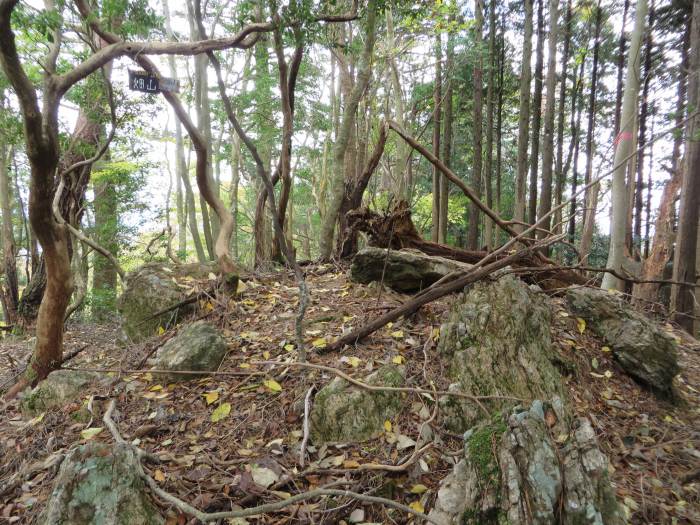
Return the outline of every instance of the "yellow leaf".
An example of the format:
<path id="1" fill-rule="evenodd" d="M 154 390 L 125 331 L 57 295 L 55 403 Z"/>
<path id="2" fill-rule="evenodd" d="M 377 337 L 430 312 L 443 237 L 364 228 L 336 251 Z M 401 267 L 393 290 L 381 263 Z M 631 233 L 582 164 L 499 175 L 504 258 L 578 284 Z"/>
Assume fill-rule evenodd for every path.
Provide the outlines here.
<path id="1" fill-rule="evenodd" d="M 607 346 L 603 346 L 601 349 L 602 352 L 606 353 L 611 352 L 611 349 Z"/>
<path id="2" fill-rule="evenodd" d="M 411 487 L 410 492 L 414 494 L 421 494 L 427 491 L 428 489 L 425 485 L 421 484 L 416 484 Z"/>
<path id="3" fill-rule="evenodd" d="M 159 384 L 158 384 L 150 387 L 149 390 L 153 392 L 159 391 L 163 389 L 163 386 Z"/>
<path id="4" fill-rule="evenodd" d="M 164 473 L 159 469 L 157 469 L 154 474 L 154 479 L 158 482 L 162 483 L 165 481 L 166 477 Z"/>
<path id="5" fill-rule="evenodd" d="M 353 368 L 355 368 L 359 365 L 361 361 L 358 357 L 352 356 L 348 358 L 347 361 Z"/>
<path id="6" fill-rule="evenodd" d="M 343 468 L 350 469 L 354 469 L 359 467 L 360 466 L 359 462 L 355 460 L 350 459 L 348 460 L 343 461 Z"/>
<path id="7" fill-rule="evenodd" d="M 401 355 L 397 355 L 392 358 L 392 362 L 399 365 L 404 363 L 405 361 L 405 360 L 404 356 Z"/>
<path id="8" fill-rule="evenodd" d="M 604 376 L 609 379 L 610 378 L 613 376 L 612 372 L 610 370 L 606 370 L 608 371 L 605 371 Z"/>
<path id="9" fill-rule="evenodd" d="M 89 440 L 93 438 L 102 432 L 103 428 L 101 427 L 95 427 L 91 428 L 88 428 L 80 432 L 81 439 L 82 438 L 86 440 Z"/>
<path id="10" fill-rule="evenodd" d="M 159 325 L 157 332 L 158 335 L 161 335 L 165 333 L 165 331 L 164 327 L 160 326 Z"/>
<path id="11" fill-rule="evenodd" d="M 392 428 L 392 424 L 390 420 L 385 420 L 384 424 L 384 428 L 386 432 L 391 432 Z"/>
<path id="12" fill-rule="evenodd" d="M 327 344 L 325 337 L 315 339 L 312 343 L 313 347 L 318 348 L 325 348 Z"/>
<path id="13" fill-rule="evenodd" d="M 242 369 L 246 369 L 250 368 L 251 365 L 247 363 L 241 363 L 237 366 Z"/>
<path id="14" fill-rule="evenodd" d="M 425 511 L 424 507 L 420 501 L 415 501 L 411 503 L 410 502 L 409 507 L 415 511 L 420 513 L 424 513 Z"/>
<path id="15" fill-rule="evenodd" d="M 270 380 L 265 380 L 263 383 L 266 388 L 273 392 L 281 392 L 282 390 L 282 386 L 276 381 L 272 379 L 268 379 Z"/>
<path id="16" fill-rule="evenodd" d="M 436 341 L 439 340 L 440 334 L 440 328 L 438 327 L 436 327 L 432 329 L 432 339 Z"/>
<path id="17" fill-rule="evenodd" d="M 290 352 L 294 350 L 294 345 L 292 344 L 286 344 L 284 347 L 284 349 L 288 352 Z"/>
<path id="18" fill-rule="evenodd" d="M 390 328 L 388 329 L 392 328 L 393 324 L 393 322 L 390 322 L 386 324 L 387 328 Z"/>
<path id="19" fill-rule="evenodd" d="M 213 311 L 214 307 L 212 303 L 209 301 L 207 302 L 206 302 L 204 306 L 204 310 L 207 312 L 209 312 Z"/>
<path id="20" fill-rule="evenodd" d="M 223 403 L 214 410 L 211 415 L 211 421 L 215 423 L 227 417 L 230 413 L 231 407 L 230 403 Z"/>
<path id="21" fill-rule="evenodd" d="M 404 334 L 402 330 L 396 330 L 398 331 L 394 331 L 390 334 L 393 338 L 400 339 L 404 337 Z"/>
<path id="22" fill-rule="evenodd" d="M 343 322 L 347 322 L 351 321 L 354 317 L 355 316 L 343 316 Z"/>
<path id="23" fill-rule="evenodd" d="M 264 359 L 267 360 L 269 360 L 271 355 L 269 351 L 264 351 L 262 354 Z"/>
<path id="24" fill-rule="evenodd" d="M 207 405 L 209 405 L 215 402 L 219 399 L 219 393 L 216 391 L 210 391 L 203 394 L 203 395 L 207 403 Z"/>
<path id="25" fill-rule="evenodd" d="M 143 377 L 146 382 L 149 382 L 153 380 L 152 374 L 149 372 L 145 374 L 144 373 Z"/>
<path id="26" fill-rule="evenodd" d="M 583 334 L 585 330 L 586 326 L 586 324 L 585 320 L 581 318 L 577 318 L 576 321 L 577 323 L 577 327 L 580 333 Z"/>

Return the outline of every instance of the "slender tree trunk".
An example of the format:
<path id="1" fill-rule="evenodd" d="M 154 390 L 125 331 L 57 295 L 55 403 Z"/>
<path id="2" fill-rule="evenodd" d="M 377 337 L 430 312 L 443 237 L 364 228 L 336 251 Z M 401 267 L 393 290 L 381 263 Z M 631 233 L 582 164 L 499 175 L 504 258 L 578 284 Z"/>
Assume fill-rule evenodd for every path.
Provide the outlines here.
<path id="1" fill-rule="evenodd" d="M 495 14 L 496 6 L 496 0 L 491 0 L 489 7 L 489 32 L 488 55 L 487 93 L 486 110 L 486 154 L 484 168 L 484 179 L 486 198 L 486 203 L 489 208 L 493 210 L 493 135 L 494 105 L 495 61 L 495 48 L 496 18 Z M 493 247 L 493 222 L 487 217 L 485 217 L 484 232 L 484 240 L 488 251 Z"/>
<path id="2" fill-rule="evenodd" d="M 678 221 L 678 234 L 674 261 L 673 276 L 674 280 L 694 284 L 673 286 L 671 303 L 675 321 L 692 335 L 693 331 L 697 286 L 692 285 L 697 283 L 696 264 L 698 236 L 698 224 L 700 209 L 700 116 L 696 115 L 689 120 L 686 129 L 685 168 L 684 170 Z M 688 107 L 697 112 L 700 102 L 700 30 L 700 0 L 694 0 L 690 41 L 690 59 L 688 75 Z"/>
<path id="3" fill-rule="evenodd" d="M 617 137 L 620 131 L 620 121 L 622 108 L 624 71 L 625 65 L 625 57 L 626 41 L 625 30 L 629 8 L 630 0 L 624 0 L 622 23 L 618 45 L 617 66 L 616 98 L 615 105 L 614 136 Z"/>
<path id="4" fill-rule="evenodd" d="M 555 209 L 558 209 L 563 199 L 563 193 L 566 180 L 563 168 L 564 132 L 566 117 L 566 99 L 569 53 L 571 38 L 572 12 L 571 0 L 567 0 L 567 4 L 564 27 L 564 45 L 561 64 L 562 68 L 558 105 L 557 138 L 556 145 L 557 143 L 555 166 L 555 192 L 554 197 L 555 205 Z M 554 226 L 553 230 L 555 234 L 561 233 L 563 226 L 561 223 L 562 219 L 562 210 L 554 212 Z"/>
<path id="5" fill-rule="evenodd" d="M 551 223 L 549 213 L 551 209 L 552 197 L 552 187 L 554 123 L 556 100 L 556 53 L 558 33 L 558 0 L 550 0 L 550 28 L 548 46 L 548 66 L 546 84 L 546 104 L 544 121 L 542 185 L 539 207 L 539 218 L 543 220 L 540 227 L 544 230 L 549 230 Z M 543 239 L 548 235 L 547 231 L 539 231 L 538 236 Z"/>
<path id="6" fill-rule="evenodd" d="M 345 191 L 344 175 L 345 171 L 345 157 L 351 133 L 352 124 L 361 98 L 369 82 L 371 74 L 371 58 L 376 37 L 376 0 L 369 0 L 366 11 L 365 43 L 357 74 L 357 79 L 345 104 L 342 120 L 333 153 L 334 165 L 334 171 L 331 183 L 331 198 L 328 208 L 327 216 L 322 225 L 319 241 L 320 257 L 327 260 L 332 254 L 334 233 Z"/>
<path id="7" fill-rule="evenodd" d="M 433 94 L 433 133 L 432 140 L 433 154 L 439 158 L 441 154 L 440 148 L 442 105 L 442 40 L 441 35 L 438 31 L 435 38 L 435 74 Z M 433 242 L 445 242 L 440 240 L 440 233 L 441 229 L 440 220 L 440 214 L 441 206 L 440 199 L 441 195 L 440 186 L 441 173 L 437 168 L 433 167 L 432 180 L 432 195 L 433 199 L 432 210 L 432 217 L 431 238 Z"/>
<path id="8" fill-rule="evenodd" d="M 505 62 L 505 12 L 503 12 L 501 19 L 499 43 L 498 78 L 498 84 L 496 138 L 496 190 L 495 205 L 497 213 L 501 215 L 503 211 L 501 206 L 502 196 L 502 133 L 504 86 Z M 499 241 L 500 229 L 495 228 L 494 233 L 493 246 L 499 246 Z"/>
<path id="9" fill-rule="evenodd" d="M 521 63 L 519 106 L 519 120 L 518 129 L 516 190 L 514 212 L 514 220 L 518 222 L 515 227 L 516 231 L 521 232 L 525 229 L 522 224 L 525 220 L 526 197 L 527 189 L 528 159 L 527 155 L 529 139 L 531 69 L 531 60 L 533 24 L 532 25 L 533 9 L 532 0 L 524 0 L 524 6 L 525 10 L 524 23 L 523 51 Z"/>
<path id="10" fill-rule="evenodd" d="M 598 74 L 600 43 L 600 36 L 602 17 L 602 10 L 599 2 L 597 7 L 595 36 L 591 82 L 588 104 L 586 148 L 585 186 L 590 184 L 592 175 L 596 105 L 596 98 L 598 83 Z M 583 227 L 579 252 L 582 264 L 586 264 L 590 251 L 595 223 L 597 204 L 600 185 L 599 182 L 589 189 L 584 197 Z"/>
<path id="11" fill-rule="evenodd" d="M 652 54 L 652 36 L 655 18 L 654 0 L 652 0 L 649 12 L 649 21 L 645 39 L 644 73 L 639 122 L 637 167 L 634 208 L 633 250 L 632 254 L 636 261 L 641 260 L 642 244 L 642 217 L 644 200 L 643 196 L 644 190 L 644 163 L 646 151 L 647 125 L 647 120 L 649 112 L 649 89 L 651 78 Z"/>
<path id="12" fill-rule="evenodd" d="M 530 187 L 528 203 L 528 221 L 530 225 L 536 223 L 537 206 L 539 155 L 542 108 L 543 74 L 543 58 L 545 34 L 544 25 L 543 4 L 545 0 L 538 0 L 537 25 L 537 36 L 536 59 L 534 78 L 535 84 L 532 111 L 533 118 L 532 127 L 532 142 L 530 160 Z"/>
<path id="13" fill-rule="evenodd" d="M 230 207 L 234 222 L 234 226 L 231 244 L 232 257 L 237 261 L 239 260 L 238 245 L 238 223 L 239 201 L 238 197 L 240 178 L 241 152 L 241 146 L 240 137 L 236 134 L 232 132 L 233 138 L 231 165 L 232 173 L 231 180 Z"/>
<path id="14" fill-rule="evenodd" d="M 624 257 L 627 217 L 627 197 L 625 176 L 628 164 L 627 158 L 632 154 L 637 108 L 637 99 L 639 88 L 639 80 L 640 53 L 647 12 L 647 0 L 638 0 L 636 8 L 635 26 L 631 40 L 627 68 L 620 124 L 620 131 L 615 140 L 616 144 L 614 166 L 612 196 L 612 213 L 610 231 L 610 244 L 607 267 L 617 271 L 621 271 Z M 607 272 L 603 277 L 602 288 L 607 289 L 616 289 L 622 291 L 624 286 L 624 281 Z"/>
<path id="15" fill-rule="evenodd" d="M 475 13 L 475 35 L 476 59 L 473 72 L 474 94 L 473 136 L 474 140 L 473 152 L 472 189 L 477 197 L 481 199 L 482 177 L 482 124 L 483 58 L 482 42 L 483 26 L 483 0 L 476 0 Z M 475 204 L 470 202 L 469 209 L 467 244 L 467 249 L 477 249 L 479 242 L 479 228 L 480 216 L 479 209 Z"/>
<path id="16" fill-rule="evenodd" d="M 454 36 L 453 32 L 449 31 L 447 35 L 447 45 L 445 75 L 445 87 L 446 85 L 444 105 L 445 107 L 444 124 L 443 149 L 442 159 L 447 166 L 451 167 L 453 132 L 453 99 Z M 442 174 L 440 174 L 440 233 L 438 242 L 443 243 L 447 243 L 448 229 L 449 187 L 449 180 Z"/>
<path id="17" fill-rule="evenodd" d="M 568 230 L 569 238 L 569 242 L 573 243 L 575 239 L 576 225 L 576 212 L 578 204 L 578 200 L 576 195 L 578 190 L 579 174 L 577 170 L 580 147 L 580 133 L 582 109 L 582 90 L 586 55 L 584 52 L 578 71 L 573 74 L 574 87 L 572 95 L 571 116 L 571 138 L 569 150 L 563 171 L 566 178 L 569 168 L 573 165 L 572 173 L 571 196 Z"/>
<path id="18" fill-rule="evenodd" d="M 2 215 L 2 230 L 3 264 L 4 283 L 0 291 L 4 313 L 5 324 L 11 325 L 15 324 L 17 317 L 17 311 L 19 299 L 16 259 L 16 248 L 12 221 L 13 215 L 12 211 L 11 184 L 7 158 L 7 148 L 4 136 L 0 136 L 0 211 Z"/>

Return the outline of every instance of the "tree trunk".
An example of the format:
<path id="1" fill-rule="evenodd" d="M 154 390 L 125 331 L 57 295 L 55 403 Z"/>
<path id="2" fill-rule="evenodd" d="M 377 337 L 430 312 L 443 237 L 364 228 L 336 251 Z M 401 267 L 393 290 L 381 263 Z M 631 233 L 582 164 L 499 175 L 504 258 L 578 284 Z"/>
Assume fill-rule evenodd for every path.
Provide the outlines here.
<path id="1" fill-rule="evenodd" d="M 501 202 L 502 198 L 502 133 L 504 86 L 505 62 L 505 12 L 502 12 L 499 41 L 498 80 L 497 122 L 496 127 L 496 195 L 495 202 L 496 210 L 499 215 L 503 213 Z M 493 246 L 499 246 L 499 241 L 500 229 L 494 229 L 494 233 Z"/>
<path id="2" fill-rule="evenodd" d="M 561 64 L 562 68 L 558 105 L 557 138 L 557 144 L 555 166 L 555 193 L 554 197 L 555 205 L 555 209 L 559 208 L 563 198 L 564 187 L 566 180 L 563 163 L 564 137 L 564 130 L 566 118 L 566 90 L 569 56 L 569 52 L 571 41 L 572 11 L 571 0 L 567 0 L 566 12 L 564 26 L 564 45 Z M 560 234 L 563 228 L 562 221 L 562 210 L 554 212 L 554 225 L 553 230 L 555 234 Z"/>
<path id="3" fill-rule="evenodd" d="M 536 221 L 537 208 L 538 176 L 541 120 L 542 111 L 543 71 L 543 58 L 545 34 L 544 25 L 543 6 L 544 0 L 538 0 L 536 60 L 534 78 L 535 84 L 532 109 L 533 120 L 532 125 L 532 141 L 530 161 L 530 187 L 528 203 L 528 223 L 533 225 Z"/>
<path id="4" fill-rule="evenodd" d="M 446 87 L 444 104 L 445 108 L 444 123 L 443 150 L 442 159 L 449 168 L 451 165 L 453 134 L 453 95 L 454 89 L 453 85 L 454 49 L 454 36 L 452 30 L 447 33 L 447 45 L 445 75 L 445 83 Z M 449 185 L 449 181 L 444 175 L 440 174 L 440 229 L 439 242 L 446 243 L 448 234 Z"/>
<path id="5" fill-rule="evenodd" d="M 482 164 L 482 122 L 483 58 L 482 45 L 483 23 L 483 0 L 476 0 L 475 11 L 475 50 L 476 58 L 473 71 L 473 87 L 474 91 L 473 100 L 474 105 L 473 124 L 473 138 L 474 142 L 473 153 L 472 187 L 477 197 L 481 198 Z M 467 249 L 475 250 L 479 243 L 479 228 L 480 216 L 479 209 L 472 201 L 469 205 Z"/>
<path id="6" fill-rule="evenodd" d="M 698 224 L 700 208 L 700 118 L 697 114 L 688 121 L 686 129 L 685 169 L 684 169 L 678 221 L 678 235 L 674 259 L 673 280 L 694 284 L 684 285 L 674 285 L 672 289 L 672 306 L 674 320 L 688 332 L 693 333 L 695 303 L 697 286 L 692 286 L 697 282 L 696 265 L 698 234 Z M 693 6 L 690 46 L 691 51 L 688 75 L 688 107 L 695 111 L 700 103 L 700 42 L 700 0 L 695 0 Z"/>
<path id="7" fill-rule="evenodd" d="M 496 15 L 495 17 L 496 4 L 495 0 L 491 0 L 489 7 L 489 32 L 488 55 L 487 97 L 486 106 L 486 154 L 484 168 L 484 179 L 486 198 L 486 203 L 489 208 L 493 209 L 493 139 L 494 99 L 495 65 L 495 49 Z M 486 216 L 484 226 L 484 241 L 488 251 L 493 247 L 493 222 Z"/>
<path id="8" fill-rule="evenodd" d="M 5 277 L 1 292 L 5 325 L 14 325 L 17 320 L 17 313 L 19 298 L 16 259 L 16 248 L 14 236 L 12 218 L 12 203 L 10 185 L 10 178 L 7 159 L 7 148 L 4 137 L 0 137 L 0 210 L 2 217 L 3 273 Z"/>
<path id="9" fill-rule="evenodd" d="M 358 69 L 356 81 L 349 96 L 346 101 L 337 139 L 333 148 L 334 170 L 331 185 L 331 196 L 326 217 L 321 228 L 319 243 L 320 255 L 322 259 L 330 258 L 333 248 L 333 240 L 336 223 L 338 219 L 345 192 L 345 159 L 355 114 L 362 96 L 369 82 L 371 74 L 371 58 L 376 37 L 376 0 L 369 0 L 366 11 L 365 44 Z"/>
<path id="10" fill-rule="evenodd" d="M 548 60 L 546 86 L 546 104 L 544 122 L 543 158 L 542 175 L 542 188 L 540 194 L 539 217 L 542 221 L 540 227 L 545 231 L 538 231 L 538 238 L 547 238 L 551 223 L 550 214 L 552 199 L 552 187 L 554 123 L 556 100 L 556 58 L 558 31 L 558 0 L 550 0 L 550 28 L 548 46 Z"/>
<path id="11" fill-rule="evenodd" d="M 433 153 L 438 159 L 441 155 L 440 146 L 442 106 L 442 40 L 441 35 L 438 31 L 435 38 L 435 73 L 433 95 L 433 130 L 432 141 Z M 441 199 L 440 183 L 442 176 L 440 172 L 437 168 L 433 167 L 432 180 L 432 196 L 433 200 L 432 209 L 432 218 L 431 237 L 434 242 L 441 242 L 440 239 L 441 226 L 440 221 Z"/>
<path id="12" fill-rule="evenodd" d="M 530 108 L 531 62 L 533 23 L 532 25 L 533 9 L 532 0 L 524 0 L 525 15 L 524 20 L 524 34 L 522 46 L 523 50 L 520 80 L 519 115 L 517 149 L 517 163 L 516 190 L 514 211 L 515 229 L 521 233 L 524 229 L 526 201 L 528 165 L 528 155 Z"/>
<path id="13" fill-rule="evenodd" d="M 615 105 L 614 136 L 617 137 L 620 131 L 620 123 L 623 94 L 623 76 L 625 64 L 625 54 L 626 42 L 625 31 L 630 2 L 630 0 L 624 0 L 622 23 L 618 45 L 617 68 L 616 98 Z"/>
<path id="14" fill-rule="evenodd" d="M 614 164 L 612 195 L 612 213 L 610 231 L 610 244 L 607 267 L 617 271 L 621 271 L 624 257 L 627 217 L 627 209 L 626 174 L 629 157 L 632 151 L 637 110 L 637 97 L 639 89 L 640 61 L 641 42 L 644 32 L 647 10 L 647 0 L 638 0 L 636 8 L 635 27 L 631 38 L 620 124 L 620 131 L 615 140 L 616 144 Z M 625 282 L 610 273 L 605 273 L 601 288 L 623 290 Z"/>

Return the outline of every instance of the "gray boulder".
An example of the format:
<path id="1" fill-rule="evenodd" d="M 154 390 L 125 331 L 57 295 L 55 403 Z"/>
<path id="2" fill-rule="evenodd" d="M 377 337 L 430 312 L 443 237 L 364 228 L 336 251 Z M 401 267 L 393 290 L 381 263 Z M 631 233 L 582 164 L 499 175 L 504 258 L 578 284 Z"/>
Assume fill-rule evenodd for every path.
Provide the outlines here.
<path id="1" fill-rule="evenodd" d="M 45 525 L 158 525 L 165 522 L 148 497 L 145 485 L 139 474 L 140 467 L 132 449 L 125 445 L 110 445 L 94 442 L 74 448 L 64 460 L 57 477 L 45 510 L 39 521 Z"/>
<path id="2" fill-rule="evenodd" d="M 454 382 L 449 389 L 477 396 L 510 396 L 522 399 L 549 399 L 564 393 L 560 374 L 550 360 L 553 356 L 550 328 L 550 310 L 545 298 L 512 275 L 504 275 L 494 282 L 479 282 L 455 302 L 446 322 L 441 326 L 438 350 L 451 359 L 449 373 Z M 462 432 L 471 427 L 483 416 L 483 411 L 474 402 L 466 402 L 455 397 L 445 397 L 442 401 L 447 425 L 455 431 Z M 516 402 L 507 400 L 489 400 L 482 403 L 490 413 L 512 407 Z"/>
<path id="3" fill-rule="evenodd" d="M 619 295 L 596 289 L 586 288 L 573 288 L 566 291 L 566 298 L 570 308 L 574 314 L 584 319 L 592 331 L 609 345 L 616 359 L 627 373 L 652 389 L 658 396 L 668 399 L 674 399 L 673 379 L 679 372 L 676 342 L 655 323 L 636 310 Z"/>
<path id="4" fill-rule="evenodd" d="M 534 401 L 529 409 L 515 407 L 503 420 L 499 416 L 472 429 L 465 434 L 464 457 L 441 483 L 434 508 L 429 516 L 442 525 L 478 524 L 482 525 L 507 523 L 511 525 L 547 524 L 558 523 L 564 525 L 615 525 L 624 523 L 608 477 L 608 460 L 598 447 L 593 429 L 584 417 L 570 424 L 560 400 L 556 397 L 551 404 Z"/>
<path id="5" fill-rule="evenodd" d="M 382 281 L 386 285 L 399 292 L 406 293 L 416 292 L 429 286 L 443 277 L 455 271 L 467 271 L 472 265 L 439 257 L 430 256 L 414 249 L 390 250 L 374 247 L 368 247 L 359 251 L 353 260 L 351 268 L 351 279 L 362 284 L 367 284 L 374 281 Z"/>
<path id="6" fill-rule="evenodd" d="M 352 385 L 340 378 L 336 377 L 317 393 L 310 416 L 310 433 L 313 443 L 361 441 L 371 438 L 382 432 L 385 421 L 395 416 L 400 408 L 401 397 L 399 392 L 371 392 Z M 371 385 L 397 387 L 403 384 L 405 371 L 403 367 L 392 365 L 385 365 L 367 377 L 362 381 Z"/>
<path id="7" fill-rule="evenodd" d="M 52 372 L 34 388 L 30 390 L 22 397 L 20 405 L 22 412 L 26 415 L 35 416 L 52 408 L 61 407 L 72 402 L 79 401 L 87 386 L 98 381 L 100 377 L 97 373 L 67 370 L 57 370 Z"/>
<path id="8" fill-rule="evenodd" d="M 199 321 L 183 328 L 175 337 L 165 343 L 158 353 L 153 363 L 153 369 L 180 371 L 190 370 L 195 371 L 216 371 L 220 365 L 227 351 L 227 344 L 217 329 L 203 321 Z M 161 373 L 157 376 L 163 381 L 172 382 L 200 378 L 202 374 L 175 374 Z"/>
<path id="9" fill-rule="evenodd" d="M 117 306 L 121 319 L 122 343 L 139 342 L 157 334 L 160 327 L 167 328 L 173 326 L 193 310 L 194 304 L 185 305 L 154 317 L 155 314 L 184 300 L 191 294 L 197 281 L 205 281 L 217 273 L 217 267 L 215 263 L 202 264 L 198 263 L 179 265 L 163 263 L 149 263 L 128 274 L 124 291 L 117 301 Z"/>

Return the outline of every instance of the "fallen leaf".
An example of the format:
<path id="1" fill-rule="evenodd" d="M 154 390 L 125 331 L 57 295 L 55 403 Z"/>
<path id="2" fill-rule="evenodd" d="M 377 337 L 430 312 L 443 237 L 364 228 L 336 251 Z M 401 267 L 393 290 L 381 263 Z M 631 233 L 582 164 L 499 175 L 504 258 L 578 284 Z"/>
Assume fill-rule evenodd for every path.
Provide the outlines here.
<path id="1" fill-rule="evenodd" d="M 610 378 L 613 376 L 612 372 L 610 370 L 606 370 L 608 371 L 605 371 L 604 376 L 609 379 Z"/>
<path id="2" fill-rule="evenodd" d="M 80 432 L 80 434 L 81 438 L 85 440 L 89 440 L 93 438 L 99 434 L 103 431 L 103 427 L 93 427 L 91 428 L 87 428 Z"/>
<path id="3" fill-rule="evenodd" d="M 594 369 L 597 369 L 599 365 L 597 358 L 594 357 L 591 361 L 591 364 Z"/>
<path id="4" fill-rule="evenodd" d="M 211 421 L 215 423 L 226 417 L 230 414 L 231 407 L 230 403 L 222 403 L 212 412 L 211 417 Z"/>
<path id="5" fill-rule="evenodd" d="M 207 405 L 210 405 L 215 402 L 219 399 L 219 393 L 216 391 L 210 391 L 203 394 L 203 395 L 206 401 Z"/>
<path id="6" fill-rule="evenodd" d="M 271 355 L 269 351 L 264 351 L 262 354 L 264 359 L 267 360 L 269 360 Z"/>
<path id="7" fill-rule="evenodd" d="M 410 492 L 413 494 L 421 494 L 427 491 L 428 487 L 422 484 L 416 484 L 411 487 Z"/>
<path id="8" fill-rule="evenodd" d="M 394 331 L 390 334 L 393 338 L 400 339 L 404 337 L 404 334 L 402 330 L 396 330 L 398 331 Z"/>
<path id="9" fill-rule="evenodd" d="M 384 424 L 384 428 L 386 432 L 391 432 L 392 430 L 392 424 L 390 420 L 385 420 Z"/>
<path id="10" fill-rule="evenodd" d="M 155 392 L 157 391 L 161 391 L 163 388 L 163 386 L 158 384 L 158 385 L 151 386 L 149 389 L 149 391 Z"/>
<path id="11" fill-rule="evenodd" d="M 327 344 L 325 337 L 321 337 L 316 339 L 312 341 L 312 346 L 316 348 L 325 348 Z"/>
<path id="12" fill-rule="evenodd" d="M 273 392 L 281 392 L 283 388 L 282 387 L 278 382 L 272 379 L 268 379 L 263 382 L 264 386 Z"/>
<path id="13" fill-rule="evenodd" d="M 286 344 L 284 347 L 284 349 L 288 352 L 290 352 L 294 350 L 294 345 L 292 344 Z"/>
<path id="14" fill-rule="evenodd" d="M 576 321 L 577 323 L 577 327 L 580 333 L 583 334 L 585 330 L 586 326 L 586 324 L 585 320 L 581 318 L 577 318 Z"/>
<path id="15" fill-rule="evenodd" d="M 408 448 L 413 447 L 417 444 L 413 439 L 408 436 L 401 434 L 397 435 L 397 445 L 396 445 L 398 450 L 402 450 Z"/>
<path id="16" fill-rule="evenodd" d="M 397 355 L 392 358 L 392 362 L 399 365 L 404 363 L 405 361 L 405 360 L 404 356 L 401 355 Z"/>
<path id="17" fill-rule="evenodd" d="M 158 482 L 162 483 L 165 481 L 166 477 L 164 473 L 159 469 L 157 469 L 154 474 L 154 479 Z"/>
<path id="18" fill-rule="evenodd" d="M 160 326 L 159 325 L 157 332 L 158 335 L 161 335 L 165 333 L 165 331 L 164 327 Z"/>
<path id="19" fill-rule="evenodd" d="M 267 488 L 279 480 L 279 476 L 272 470 L 266 467 L 261 467 L 257 465 L 253 465 L 251 469 L 251 474 L 253 479 L 255 483 L 265 488 Z"/>
<path id="20" fill-rule="evenodd" d="M 425 511 L 423 504 L 419 501 L 414 501 L 409 504 L 409 507 L 415 511 L 420 513 L 424 513 Z"/>
<path id="21" fill-rule="evenodd" d="M 606 353 L 611 352 L 611 349 L 607 346 L 603 346 L 601 349 L 602 352 Z"/>

